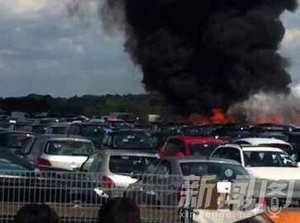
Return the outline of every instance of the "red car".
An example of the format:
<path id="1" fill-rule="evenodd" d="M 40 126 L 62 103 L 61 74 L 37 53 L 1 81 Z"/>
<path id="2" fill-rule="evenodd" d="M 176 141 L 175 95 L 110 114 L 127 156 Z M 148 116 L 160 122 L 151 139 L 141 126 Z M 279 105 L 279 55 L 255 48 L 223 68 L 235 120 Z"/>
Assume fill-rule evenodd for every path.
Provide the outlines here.
<path id="1" fill-rule="evenodd" d="M 160 148 L 159 153 L 160 157 L 173 156 L 190 156 L 192 155 L 209 156 L 211 152 L 213 152 L 216 147 L 220 145 L 225 144 L 224 140 L 217 138 L 213 136 L 174 136 L 169 138 L 168 138 L 166 142 L 162 148 Z"/>

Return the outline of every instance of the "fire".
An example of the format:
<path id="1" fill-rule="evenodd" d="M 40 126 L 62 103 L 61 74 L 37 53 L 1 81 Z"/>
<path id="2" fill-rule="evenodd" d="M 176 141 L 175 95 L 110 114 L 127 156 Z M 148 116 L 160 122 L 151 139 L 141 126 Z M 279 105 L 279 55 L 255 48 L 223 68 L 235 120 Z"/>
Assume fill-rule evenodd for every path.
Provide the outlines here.
<path id="1" fill-rule="evenodd" d="M 213 108 L 211 111 L 211 115 L 206 115 L 199 113 L 193 113 L 188 117 L 184 117 L 179 115 L 175 116 L 168 116 L 166 120 L 171 121 L 175 123 L 196 124 L 196 125 L 215 124 L 239 123 L 244 123 L 246 122 L 252 124 L 268 123 L 281 124 L 289 124 L 300 125 L 300 116 L 298 112 L 292 111 L 288 113 L 273 112 L 259 111 L 252 111 L 245 115 L 241 113 L 242 114 L 230 114 L 226 113 L 223 109 L 219 108 Z"/>
<path id="2" fill-rule="evenodd" d="M 188 118 L 190 122 L 200 125 L 207 124 L 223 124 L 230 123 L 234 122 L 234 118 L 224 112 L 224 110 L 220 108 L 213 108 L 211 113 L 213 114 L 211 116 L 207 116 L 202 114 L 193 114 Z"/>

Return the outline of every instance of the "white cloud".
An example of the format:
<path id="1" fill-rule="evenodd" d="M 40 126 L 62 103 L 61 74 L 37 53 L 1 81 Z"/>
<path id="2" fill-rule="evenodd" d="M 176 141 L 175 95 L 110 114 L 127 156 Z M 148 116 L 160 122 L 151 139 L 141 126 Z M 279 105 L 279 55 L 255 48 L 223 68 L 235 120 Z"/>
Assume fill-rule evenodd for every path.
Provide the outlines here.
<path id="1" fill-rule="evenodd" d="M 5 8 L 7 10 L 14 14 L 31 14 L 37 12 L 45 7 L 46 7 L 48 0 L 1 0 L 0 2 L 0 6 Z"/>
<path id="2" fill-rule="evenodd" d="M 300 45 L 300 27 L 296 27 L 292 28 L 288 28 L 286 31 L 286 33 L 284 39 L 282 43 L 283 47 L 290 47 L 296 45 L 294 44 Z"/>
<path id="3" fill-rule="evenodd" d="M 64 37 L 60 39 L 55 41 L 54 41 L 47 46 L 47 49 L 56 53 L 61 52 L 75 54 L 82 54 L 84 51 L 84 47 L 80 44 L 75 42 L 74 39 Z"/>

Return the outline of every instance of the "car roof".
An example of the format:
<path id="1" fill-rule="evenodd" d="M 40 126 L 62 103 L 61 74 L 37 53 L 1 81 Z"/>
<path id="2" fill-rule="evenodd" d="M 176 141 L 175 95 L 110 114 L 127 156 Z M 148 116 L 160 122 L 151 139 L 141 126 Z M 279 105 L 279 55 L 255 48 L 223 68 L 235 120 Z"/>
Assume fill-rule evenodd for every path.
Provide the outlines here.
<path id="1" fill-rule="evenodd" d="M 189 156 L 187 157 L 167 157 L 160 159 L 163 160 L 168 160 L 172 162 L 177 162 L 181 163 L 190 162 L 198 162 L 213 163 L 226 164 L 241 165 L 241 164 L 233 160 L 224 159 L 216 158 L 209 158 L 201 156 Z"/>
<path id="2" fill-rule="evenodd" d="M 42 138 L 50 140 L 76 140 L 81 141 L 90 142 L 92 141 L 88 139 L 80 136 L 71 136 L 61 135 L 57 134 L 59 135 L 51 134 L 48 134 L 44 135 L 37 136 L 38 138 Z"/>
<path id="3" fill-rule="evenodd" d="M 172 136 L 168 138 L 171 139 L 177 139 L 189 144 L 196 143 L 223 143 L 225 142 L 221 139 L 214 136 Z"/>
<path id="4" fill-rule="evenodd" d="M 271 152 L 284 152 L 283 150 L 278 148 L 273 147 L 269 147 L 255 146 L 246 147 L 248 146 L 244 147 L 242 147 L 242 150 L 248 152 L 252 152 L 250 151 L 256 152 L 254 151 L 260 152 L 258 151 Z"/>
<path id="5" fill-rule="evenodd" d="M 158 157 L 158 155 L 150 152 L 134 150 L 120 150 L 107 149 L 103 150 L 97 151 L 97 154 L 102 154 L 119 155 L 134 155 L 141 156 L 143 155 L 153 157 Z"/>
<path id="6" fill-rule="evenodd" d="M 241 138 L 237 140 L 234 141 L 243 141 L 247 142 L 252 145 L 267 144 L 289 144 L 289 143 L 283 140 L 272 138 L 262 138 L 255 137 L 251 138 Z"/>

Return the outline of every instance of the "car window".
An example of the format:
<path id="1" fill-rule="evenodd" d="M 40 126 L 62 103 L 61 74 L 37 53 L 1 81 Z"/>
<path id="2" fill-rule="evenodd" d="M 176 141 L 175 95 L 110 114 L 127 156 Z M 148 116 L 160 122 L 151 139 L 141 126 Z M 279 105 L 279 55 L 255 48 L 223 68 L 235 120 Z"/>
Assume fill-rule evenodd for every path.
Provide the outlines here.
<path id="1" fill-rule="evenodd" d="M 103 137 L 105 133 L 105 132 L 102 126 L 90 125 L 83 125 L 82 127 L 81 125 L 80 131 L 80 135 L 87 137 L 98 137 L 103 138 Z"/>
<path id="2" fill-rule="evenodd" d="M 80 130 L 78 126 L 76 125 L 72 125 L 74 126 L 71 126 L 69 130 L 69 134 L 74 135 L 78 135 L 80 132 Z"/>
<path id="3" fill-rule="evenodd" d="M 245 161 L 245 165 L 249 167 L 297 167 L 297 165 L 290 157 L 287 153 L 271 151 L 245 151 L 244 153 Z"/>
<path id="4" fill-rule="evenodd" d="M 187 163 L 181 163 L 180 165 L 182 172 L 184 176 L 194 175 L 199 176 L 214 176 L 219 180 L 237 179 L 235 178 L 238 176 L 243 176 L 248 175 L 247 171 L 241 166 L 232 164 L 220 163 L 198 162 L 189 162 Z"/>
<path id="5" fill-rule="evenodd" d="M 155 174 L 160 175 L 167 176 L 171 174 L 171 166 L 169 162 L 168 161 L 165 161 L 161 162 L 158 166 L 158 167 L 155 173 Z"/>
<path id="6" fill-rule="evenodd" d="M 61 155 L 82 156 L 87 156 L 93 152 L 93 148 L 92 144 L 88 142 L 76 141 L 49 141 L 47 144 L 44 152 L 47 154 L 52 155 Z"/>
<path id="7" fill-rule="evenodd" d="M 146 169 L 156 158 L 154 157 L 144 156 L 124 155 L 116 156 L 118 155 L 112 155 L 114 156 L 110 156 L 109 167 L 109 168 L 112 173 L 119 174 L 126 174 L 137 173 L 142 174 Z"/>
<path id="8" fill-rule="evenodd" d="M 89 172 L 99 172 L 100 170 L 100 165 L 103 160 L 103 157 L 102 156 L 98 154 L 93 154 L 95 155 L 90 156 L 88 160 L 84 163 L 81 169 L 82 171 Z"/>
<path id="9" fill-rule="evenodd" d="M 193 144 L 189 144 L 188 147 L 191 154 L 192 155 L 209 156 L 219 144 L 215 144 L 211 143 L 207 144 L 208 143 L 191 143 Z"/>
<path id="10" fill-rule="evenodd" d="M 176 153 L 180 152 L 184 153 L 184 149 L 185 147 L 183 143 L 179 140 L 175 139 L 171 139 L 167 144 L 165 149 L 166 149 L 167 154 L 170 155 L 176 155 Z"/>
<path id="11" fill-rule="evenodd" d="M 102 142 L 103 145 L 108 145 L 108 143 L 109 135 L 104 135 Z"/>
<path id="12" fill-rule="evenodd" d="M 147 134 L 143 132 L 118 132 L 120 133 L 114 135 L 113 142 L 112 141 L 113 145 L 114 148 L 131 149 L 136 149 L 151 148 L 155 145 L 154 144 L 153 140 L 150 134 Z"/>
<path id="13" fill-rule="evenodd" d="M 241 163 L 241 159 L 240 152 L 239 150 L 235 148 L 226 147 L 224 148 L 220 148 L 216 151 L 215 152 L 212 156 L 216 158 L 227 159 L 233 160 L 238 162 Z"/>
<path id="14" fill-rule="evenodd" d="M 50 129 L 50 133 L 53 134 L 65 134 L 67 129 L 67 127 L 51 127 Z"/>
<path id="15" fill-rule="evenodd" d="M 158 159 L 156 160 L 155 160 L 150 164 L 149 165 L 146 169 L 144 173 L 146 175 L 153 175 L 155 174 L 158 167 L 159 167 L 159 163 L 162 162 Z"/>
<path id="16" fill-rule="evenodd" d="M 34 154 L 35 155 L 39 154 L 40 153 L 42 148 L 43 148 L 45 142 L 44 139 L 40 138 L 37 138 L 34 142 L 31 148 L 27 148 L 30 149 L 30 153 Z"/>

